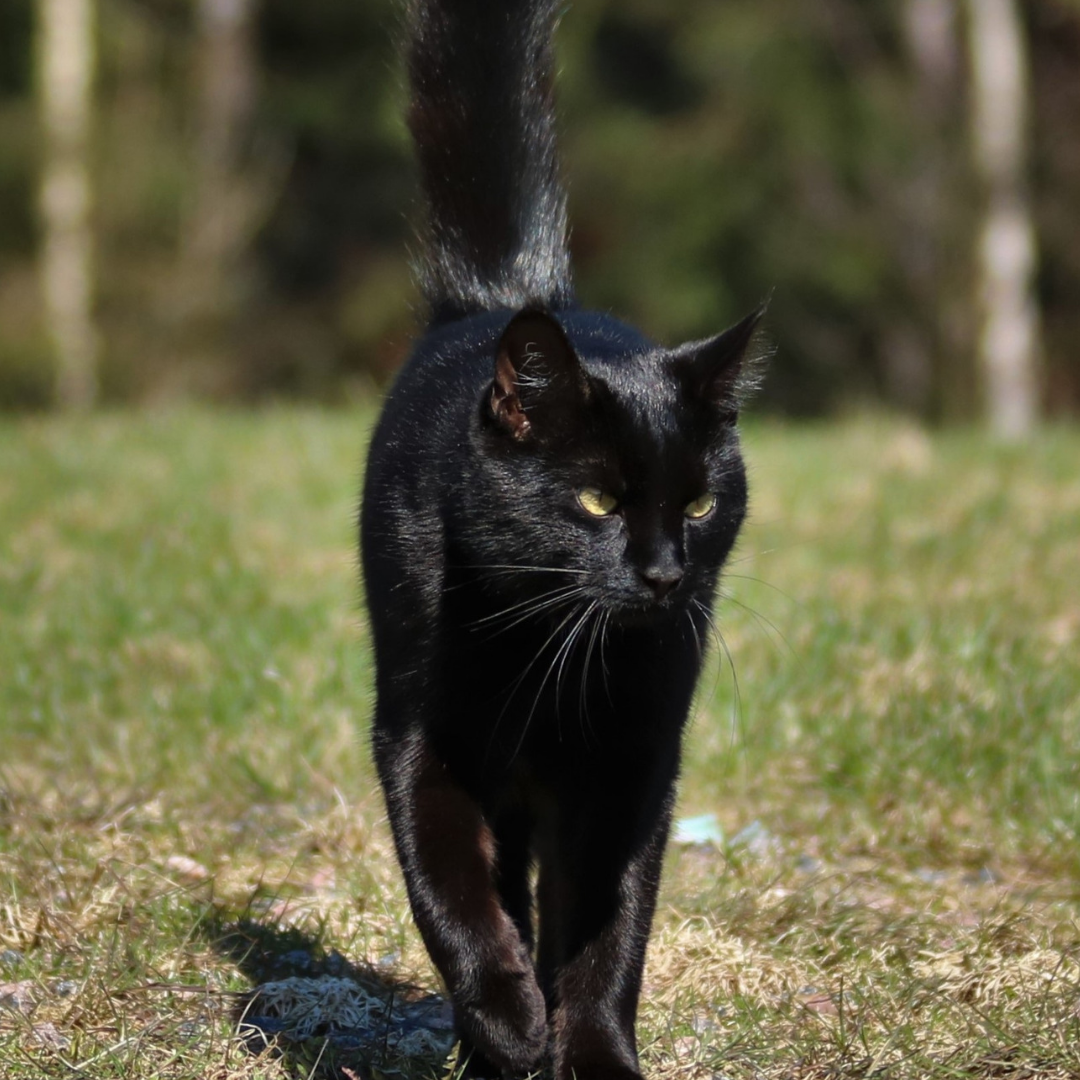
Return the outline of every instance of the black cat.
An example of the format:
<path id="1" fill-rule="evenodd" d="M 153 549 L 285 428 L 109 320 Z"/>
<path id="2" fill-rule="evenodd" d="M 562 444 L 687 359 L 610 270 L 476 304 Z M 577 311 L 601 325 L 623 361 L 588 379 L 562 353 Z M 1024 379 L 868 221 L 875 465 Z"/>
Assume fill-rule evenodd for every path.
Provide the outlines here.
<path id="1" fill-rule="evenodd" d="M 431 321 L 391 391 L 370 447 L 362 510 L 362 555 L 377 664 L 374 752 L 415 920 L 450 993 L 470 1076 L 518 1075 L 551 1063 L 558 1080 L 640 1077 L 633 1024 L 679 765 L 681 736 L 701 662 L 718 575 L 744 518 L 748 490 L 735 427 L 745 354 L 760 312 L 713 339 L 666 350 L 607 315 L 580 310 L 574 303 L 566 244 L 565 200 L 555 155 L 551 101 L 552 36 L 561 0 L 414 0 L 409 63 L 412 100 L 409 117 L 428 205 L 423 274 Z M 537 863 L 538 930 L 534 931 L 531 872 Z"/>

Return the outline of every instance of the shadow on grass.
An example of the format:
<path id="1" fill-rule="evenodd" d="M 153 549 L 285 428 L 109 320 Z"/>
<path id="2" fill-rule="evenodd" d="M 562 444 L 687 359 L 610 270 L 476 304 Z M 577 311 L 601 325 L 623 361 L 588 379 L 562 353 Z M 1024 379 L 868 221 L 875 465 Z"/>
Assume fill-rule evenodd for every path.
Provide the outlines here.
<path id="1" fill-rule="evenodd" d="M 292 1076 L 325 1080 L 377 1080 L 389 1076 L 413 1080 L 428 1080 L 445 1075 L 448 1058 L 455 1042 L 451 1008 L 445 999 L 394 977 L 393 972 L 369 964 L 354 964 L 334 949 L 326 953 L 317 937 L 296 929 L 247 917 L 230 921 L 217 911 L 203 923 L 206 938 L 217 954 L 230 961 L 250 981 L 253 989 L 239 996 L 233 1012 L 237 1030 L 251 1054 L 272 1054 L 282 1059 Z"/>

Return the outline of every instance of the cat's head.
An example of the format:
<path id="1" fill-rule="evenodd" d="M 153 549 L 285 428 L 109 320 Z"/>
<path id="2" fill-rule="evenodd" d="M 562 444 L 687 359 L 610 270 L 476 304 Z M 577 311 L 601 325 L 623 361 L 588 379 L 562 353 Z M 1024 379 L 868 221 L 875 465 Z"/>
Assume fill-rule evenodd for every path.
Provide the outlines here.
<path id="1" fill-rule="evenodd" d="M 592 604 L 624 621 L 653 620 L 709 597 L 747 510 L 746 479 L 735 427 L 741 397 L 747 383 L 747 350 L 763 311 L 757 311 L 719 336 L 671 350 L 652 347 L 613 353 L 585 335 L 576 348 L 557 318 L 541 310 L 524 310 L 511 319 L 497 346 L 492 382 L 479 411 L 478 446 L 483 478 L 474 516 L 482 558 L 494 565 L 536 567 L 533 579 L 525 571 L 519 578 Z"/>

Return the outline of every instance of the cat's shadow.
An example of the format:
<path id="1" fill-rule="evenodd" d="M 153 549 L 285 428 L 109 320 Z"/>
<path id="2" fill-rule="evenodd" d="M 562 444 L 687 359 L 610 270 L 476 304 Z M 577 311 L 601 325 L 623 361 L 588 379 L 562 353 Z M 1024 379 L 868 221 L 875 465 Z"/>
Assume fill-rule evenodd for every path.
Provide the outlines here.
<path id="1" fill-rule="evenodd" d="M 269 1053 L 281 1059 L 290 1075 L 321 1080 L 381 1080 L 389 1076 L 406 1080 L 431 1080 L 445 1075 L 455 1040 L 449 1003 L 437 994 L 427 993 L 380 965 L 352 962 L 335 950 L 326 951 L 317 937 L 295 928 L 247 917 L 230 921 L 216 913 L 203 922 L 204 937 L 217 954 L 231 962 L 252 986 L 236 997 L 232 1018 L 247 1050 L 253 1054 Z"/>

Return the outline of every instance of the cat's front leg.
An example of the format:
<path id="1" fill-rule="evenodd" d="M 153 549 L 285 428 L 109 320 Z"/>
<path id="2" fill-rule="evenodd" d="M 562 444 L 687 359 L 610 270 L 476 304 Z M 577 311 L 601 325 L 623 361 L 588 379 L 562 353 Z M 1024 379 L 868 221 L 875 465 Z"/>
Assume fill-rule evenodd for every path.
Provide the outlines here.
<path id="1" fill-rule="evenodd" d="M 542 868 L 540 884 L 541 925 L 539 967 L 553 1019 L 556 1080 L 641 1080 L 636 1047 L 635 1022 L 648 936 L 655 905 L 671 809 L 666 804 L 631 851 L 612 851 L 609 828 L 626 824 L 608 822 L 604 814 L 595 815 L 586 841 L 554 855 Z"/>
<path id="2" fill-rule="evenodd" d="M 527 944 L 501 901 L 497 885 L 495 837 L 478 804 L 436 756 L 421 732 L 377 744 L 376 758 L 386 794 L 389 814 L 414 916 L 428 950 L 450 992 L 464 1052 L 473 1056 L 468 1068 L 469 1075 L 494 1077 L 503 1073 L 524 1074 L 538 1065 L 547 1045 L 546 1011 Z"/>

